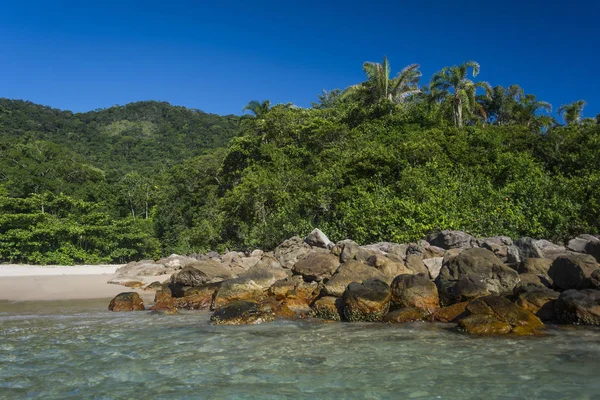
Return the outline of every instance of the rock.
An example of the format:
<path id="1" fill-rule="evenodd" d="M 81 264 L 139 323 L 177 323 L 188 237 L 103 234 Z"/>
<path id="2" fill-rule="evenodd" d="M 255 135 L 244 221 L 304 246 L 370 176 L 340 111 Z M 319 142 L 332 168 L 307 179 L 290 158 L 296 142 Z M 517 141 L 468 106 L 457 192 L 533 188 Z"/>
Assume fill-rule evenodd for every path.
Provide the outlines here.
<path id="1" fill-rule="evenodd" d="M 245 300 L 258 301 L 262 300 L 263 296 L 263 288 L 257 284 L 252 279 L 246 278 L 234 278 L 222 282 L 215 294 L 211 308 L 215 310 L 235 301 Z"/>
<path id="2" fill-rule="evenodd" d="M 540 250 L 544 258 L 552 259 L 553 260 L 557 258 L 557 257 L 566 253 L 566 249 L 565 246 L 555 244 L 547 240 L 542 239 L 535 242 L 536 245 Z"/>
<path id="3" fill-rule="evenodd" d="M 466 306 L 466 310 L 471 314 L 459 320 L 459 327 L 469 333 L 478 335 L 503 334 L 526 335 L 533 335 L 539 333 L 539 329 L 543 328 L 543 323 L 534 314 L 519 307 L 504 297 L 496 296 L 487 296 L 472 301 Z"/>
<path id="4" fill-rule="evenodd" d="M 108 307 L 109 310 L 117 312 L 124 311 L 134 311 L 145 310 L 143 302 L 138 293 L 134 292 L 123 292 L 114 297 L 111 301 Z"/>
<path id="5" fill-rule="evenodd" d="M 428 271 L 430 279 L 436 279 L 442 267 L 444 258 L 442 257 L 434 257 L 432 258 L 424 259 L 423 262 Z"/>
<path id="6" fill-rule="evenodd" d="M 547 288 L 551 287 L 550 281 L 546 279 L 542 276 L 534 274 L 519 274 L 520 281 L 515 288 L 516 289 L 520 287 L 532 287 Z"/>
<path id="7" fill-rule="evenodd" d="M 332 249 L 334 245 L 322 231 L 316 228 L 303 240 L 310 246 L 318 247 L 330 250 Z"/>
<path id="8" fill-rule="evenodd" d="M 429 275 L 429 271 L 425 265 L 423 260 L 420 255 L 411 254 L 407 256 L 405 263 L 406 267 L 415 274 L 419 274 L 423 273 Z"/>
<path id="9" fill-rule="evenodd" d="M 517 239 L 514 243 L 514 247 L 515 245 L 518 250 L 518 255 L 519 259 L 515 262 L 519 262 L 528 258 L 544 258 L 544 255 L 541 250 L 536 244 L 537 240 L 527 237 Z"/>
<path id="10" fill-rule="evenodd" d="M 455 257 L 451 257 L 442 267 L 439 275 L 435 282 L 438 287 L 439 294 L 443 305 L 449 305 L 474 295 L 478 295 L 484 292 L 497 295 L 511 292 L 519 281 L 518 272 L 504 265 L 490 250 L 479 248 L 471 248 L 463 251 Z M 460 280 L 461 284 L 454 288 Z"/>
<path id="11" fill-rule="evenodd" d="M 168 257 L 160 259 L 155 263 L 165 265 L 166 268 L 170 268 L 176 270 L 182 269 L 188 265 L 196 263 L 197 261 L 195 258 L 173 254 Z"/>
<path id="12" fill-rule="evenodd" d="M 493 252 L 498 258 L 504 262 L 508 261 L 508 254 L 509 248 L 513 243 L 512 239 L 508 237 L 504 236 L 498 236 L 487 238 L 477 239 L 477 243 L 479 247 L 487 249 Z"/>
<path id="13" fill-rule="evenodd" d="M 188 288 L 184 293 L 182 297 L 176 299 L 176 306 L 181 309 L 202 310 L 208 309 L 211 307 L 216 291 L 220 288 L 221 284 L 220 282 L 216 283 L 210 283 L 196 287 Z"/>
<path id="14" fill-rule="evenodd" d="M 221 308 L 214 312 L 210 319 L 211 323 L 218 325 L 233 325 L 256 324 L 273 321 L 274 317 L 273 313 L 262 309 L 259 303 L 250 301 L 235 301 Z"/>
<path id="15" fill-rule="evenodd" d="M 586 245 L 585 249 L 586 253 L 592 256 L 596 259 L 597 262 L 600 262 L 600 240 L 590 240 Z"/>
<path id="16" fill-rule="evenodd" d="M 567 249 L 575 252 L 582 253 L 586 253 L 586 248 L 587 244 L 591 241 L 597 242 L 600 240 L 594 236 L 586 234 L 582 234 L 573 239 L 570 240 L 567 245 Z"/>
<path id="17" fill-rule="evenodd" d="M 352 260 L 341 265 L 336 272 L 325 284 L 325 291 L 327 295 L 337 297 L 342 297 L 347 286 L 352 282 L 356 282 L 361 283 L 369 279 L 379 279 L 385 282 L 391 282 L 391 279 L 387 277 L 377 269 L 366 265 L 360 262 Z"/>
<path id="18" fill-rule="evenodd" d="M 383 253 L 380 255 L 392 255 L 402 260 L 406 259 L 406 253 L 409 245 L 404 244 L 400 244 L 389 242 L 380 242 L 378 243 L 362 246 L 360 247 L 363 249 L 371 252 L 378 253 Z"/>
<path id="19" fill-rule="evenodd" d="M 348 261 L 353 260 L 359 252 L 361 250 L 358 244 L 351 240 L 346 240 L 342 242 L 343 244 L 342 250 L 340 254 L 340 262 L 344 263 Z"/>
<path id="20" fill-rule="evenodd" d="M 521 262 L 522 261 L 520 256 L 519 249 L 518 247 L 513 244 L 513 245 L 508 246 L 507 253 L 507 257 L 506 262 L 510 264 L 516 264 Z"/>
<path id="21" fill-rule="evenodd" d="M 251 257 L 256 258 L 261 258 L 261 260 L 264 254 L 264 251 L 259 249 L 254 249 L 250 254 Z"/>
<path id="22" fill-rule="evenodd" d="M 276 268 L 271 269 L 264 266 L 260 266 L 260 264 L 257 264 L 239 276 L 241 278 L 247 278 L 253 281 L 262 288 L 266 289 L 273 285 L 278 280 L 287 278 L 288 276 L 286 272 L 282 267 Z"/>
<path id="23" fill-rule="evenodd" d="M 439 247 L 446 250 L 456 248 L 471 248 L 476 241 L 474 237 L 462 231 L 456 231 L 442 230 L 444 231 L 433 233 L 428 235 L 426 239 L 431 245 Z"/>
<path id="24" fill-rule="evenodd" d="M 567 290 L 561 293 L 555 304 L 555 311 L 560 322 L 564 324 L 573 324 L 600 325 L 600 290 L 592 289 L 585 289 L 583 290 Z"/>
<path id="25" fill-rule="evenodd" d="M 413 272 L 406 267 L 403 261 L 399 260 L 401 259 L 394 260 L 386 256 L 375 254 L 377 255 L 371 255 L 366 261 L 367 265 L 375 268 L 381 272 L 386 278 L 386 282 L 390 282 L 397 276 L 403 274 L 413 274 Z"/>
<path id="26" fill-rule="evenodd" d="M 353 282 L 349 284 L 343 295 L 343 303 L 344 305 L 343 312 L 346 319 L 351 322 L 364 321 L 381 321 L 389 309 L 391 297 L 391 289 L 386 283 L 378 279 L 369 279 L 361 283 L 357 282 Z"/>
<path id="27" fill-rule="evenodd" d="M 426 317 L 426 313 L 422 309 L 414 308 L 402 308 L 390 312 L 383 317 L 383 322 L 394 323 L 407 323 L 411 322 L 420 321 Z"/>
<path id="28" fill-rule="evenodd" d="M 467 301 L 464 302 L 456 303 L 452 305 L 438 309 L 432 314 L 432 318 L 434 321 L 445 322 L 454 322 L 462 318 L 467 316 L 469 313 L 466 311 Z"/>
<path id="29" fill-rule="evenodd" d="M 204 261 L 197 261 L 193 264 L 185 267 L 179 272 L 171 276 L 171 284 L 174 288 L 193 287 L 201 286 L 208 283 L 219 282 L 232 277 L 232 274 L 230 270 L 221 264 L 213 260 L 206 260 Z"/>
<path id="30" fill-rule="evenodd" d="M 284 241 L 275 249 L 274 254 L 275 257 L 280 263 L 283 268 L 290 269 L 300 260 L 306 256 L 311 251 L 311 247 L 301 238 L 296 236 Z"/>
<path id="31" fill-rule="evenodd" d="M 591 255 L 576 253 L 572 253 L 560 256 L 554 260 L 548 271 L 548 276 L 552 279 L 554 287 L 561 290 L 574 289 L 582 289 L 590 287 L 591 283 L 589 279 L 591 275 L 598 267 L 596 260 Z"/>
<path id="32" fill-rule="evenodd" d="M 296 319 L 299 315 L 289 308 L 284 302 L 276 300 L 272 297 L 268 297 L 261 303 L 261 307 L 263 311 L 270 313 L 277 319 Z"/>
<path id="33" fill-rule="evenodd" d="M 176 298 L 172 297 L 171 289 L 164 287 L 163 288 L 155 292 L 154 305 L 150 309 L 154 311 L 177 310 Z"/>
<path id="34" fill-rule="evenodd" d="M 151 283 L 144 287 L 144 291 L 154 291 L 161 290 L 163 287 L 162 283 L 158 281 L 155 281 Z"/>
<path id="35" fill-rule="evenodd" d="M 553 260 L 546 258 L 528 258 L 518 264 L 517 268 L 517 272 L 521 274 L 534 274 L 544 276 L 548 276 L 548 271 L 553 262 Z"/>
<path id="36" fill-rule="evenodd" d="M 315 282 L 304 282 L 301 276 L 295 276 L 293 277 L 278 281 L 269 288 L 269 295 L 279 301 L 283 301 L 285 305 L 295 312 L 302 312 L 309 309 L 311 304 L 319 295 L 322 289 L 322 285 Z"/>
<path id="37" fill-rule="evenodd" d="M 516 289 L 517 295 L 515 302 L 516 305 L 536 315 L 541 321 L 553 321 L 556 319 L 555 308 L 555 300 L 559 297 L 559 293 L 544 287 L 534 287 L 530 286 Z"/>
<path id="38" fill-rule="evenodd" d="M 289 276 L 291 276 L 289 269 L 284 269 L 279 261 L 275 257 L 272 252 L 267 252 L 262 255 L 259 262 L 249 269 L 256 268 L 261 268 L 273 270 L 278 270 L 278 271 L 282 270 Z"/>
<path id="39" fill-rule="evenodd" d="M 305 281 L 310 282 L 314 281 L 319 282 L 330 278 L 340 265 L 339 258 L 332 254 L 317 252 L 311 252 L 306 257 L 299 261 L 293 266 L 292 271 L 295 274 L 301 275 Z"/>
<path id="40" fill-rule="evenodd" d="M 128 282 L 141 282 L 140 277 L 165 275 L 174 273 L 178 269 L 167 267 L 163 264 L 158 264 L 151 260 L 144 260 L 142 261 L 129 263 L 117 269 L 115 273 L 108 283 L 113 284 L 128 284 Z"/>
<path id="41" fill-rule="evenodd" d="M 400 275 L 394 279 L 391 285 L 392 295 L 392 301 L 395 308 L 417 308 L 428 314 L 440 307 L 437 286 L 424 274 L 418 274 L 416 275 Z"/>
<path id="42" fill-rule="evenodd" d="M 130 288 L 141 288 L 145 286 L 145 284 L 143 281 L 135 280 L 125 280 L 120 283 L 121 286 L 124 286 Z"/>
<path id="43" fill-rule="evenodd" d="M 322 318 L 327 320 L 340 321 L 343 314 L 343 299 L 331 296 L 325 296 L 315 301 L 311 307 L 313 311 L 312 316 L 316 318 Z"/>

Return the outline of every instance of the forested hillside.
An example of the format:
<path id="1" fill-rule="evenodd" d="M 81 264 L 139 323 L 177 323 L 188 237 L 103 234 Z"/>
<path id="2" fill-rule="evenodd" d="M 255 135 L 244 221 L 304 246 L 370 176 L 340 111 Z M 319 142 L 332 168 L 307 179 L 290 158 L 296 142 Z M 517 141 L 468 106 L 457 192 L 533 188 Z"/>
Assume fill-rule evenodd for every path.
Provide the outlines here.
<path id="1" fill-rule="evenodd" d="M 480 236 L 497 235 L 542 237 L 559 240 L 582 232 L 597 233 L 600 229 L 600 117 L 583 118 L 584 100 L 558 107 L 559 121 L 550 112 L 552 107 L 516 85 L 504 88 L 475 80 L 480 68 L 475 61 L 443 69 L 423 85 L 418 65 L 410 65 L 393 76 L 387 58 L 381 63 L 364 63 L 365 81 L 344 90 L 324 91 L 310 109 L 253 101 L 246 106 L 251 115 L 222 117 L 157 102 L 143 102 L 80 114 L 56 110 L 21 101 L 0 100 L 0 258 L 5 261 L 34 262 L 80 262 L 125 261 L 175 252 L 190 253 L 231 248 L 275 247 L 282 239 L 319 227 L 335 240 L 348 237 L 360 242 L 389 241 L 408 242 L 436 229 L 462 229 Z"/>

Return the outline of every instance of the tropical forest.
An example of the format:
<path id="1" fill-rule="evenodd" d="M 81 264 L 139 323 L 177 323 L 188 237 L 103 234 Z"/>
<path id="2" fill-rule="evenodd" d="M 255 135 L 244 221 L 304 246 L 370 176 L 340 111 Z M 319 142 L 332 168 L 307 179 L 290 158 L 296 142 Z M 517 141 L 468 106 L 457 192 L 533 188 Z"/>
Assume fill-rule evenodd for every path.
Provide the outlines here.
<path id="1" fill-rule="evenodd" d="M 155 258 L 173 253 L 194 254 L 210 251 L 272 249 L 289 236 L 305 235 L 317 226 L 334 241 L 350 238 L 359 243 L 414 241 L 435 230 L 458 229 L 477 235 L 546 238 L 560 242 L 579 234 L 600 232 L 600 116 L 584 118 L 585 100 L 553 106 L 515 84 L 504 88 L 477 79 L 481 65 L 473 61 L 442 69 L 431 77 L 423 77 L 417 63 L 395 70 L 385 56 L 381 62 L 364 62 L 364 81 L 344 89 L 324 90 L 308 108 L 259 100 L 250 101 L 240 115 L 217 115 L 156 101 L 145 101 L 82 113 L 60 110 L 20 100 L 0 99 L 0 262 L 44 264 L 116 263 Z"/>

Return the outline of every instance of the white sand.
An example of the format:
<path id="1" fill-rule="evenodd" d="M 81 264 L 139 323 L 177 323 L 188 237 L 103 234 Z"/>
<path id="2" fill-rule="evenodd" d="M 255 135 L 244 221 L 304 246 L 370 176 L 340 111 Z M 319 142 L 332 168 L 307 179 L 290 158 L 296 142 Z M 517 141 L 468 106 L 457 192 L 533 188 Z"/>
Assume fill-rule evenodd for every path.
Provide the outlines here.
<path id="1" fill-rule="evenodd" d="M 142 295 L 146 304 L 152 300 L 154 293 L 107 283 L 120 265 L 74 266 L 41 266 L 19 265 L 0 265 L 0 300 L 17 301 L 43 301 L 89 299 L 107 299 L 107 304 L 110 299 L 121 292 L 136 291 Z M 154 276 L 139 279 L 147 283 L 155 281 L 164 281 L 168 276 Z"/>

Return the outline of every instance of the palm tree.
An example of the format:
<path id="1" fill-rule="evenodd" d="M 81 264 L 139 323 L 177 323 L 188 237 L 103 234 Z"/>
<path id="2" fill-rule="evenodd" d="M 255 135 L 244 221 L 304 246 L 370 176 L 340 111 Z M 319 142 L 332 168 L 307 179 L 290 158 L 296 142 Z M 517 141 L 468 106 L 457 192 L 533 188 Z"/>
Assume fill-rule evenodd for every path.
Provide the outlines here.
<path id="1" fill-rule="evenodd" d="M 271 104 L 269 100 L 264 100 L 261 104 L 259 101 L 253 100 L 248 103 L 242 110 L 243 112 L 248 111 L 254 114 L 254 116 L 258 118 L 262 118 L 270 109 Z"/>
<path id="2" fill-rule="evenodd" d="M 552 121 L 552 117 L 542 116 L 538 115 L 540 110 L 548 113 L 552 112 L 552 105 L 547 102 L 537 100 L 535 95 L 531 94 L 528 94 L 523 97 L 515 109 L 515 113 L 514 117 L 517 123 L 523 124 L 530 128 L 535 121 L 540 122 L 544 125 L 546 125 Z"/>
<path id="3" fill-rule="evenodd" d="M 479 74 L 480 68 L 479 63 L 472 61 L 468 61 L 459 66 L 446 67 L 432 77 L 430 85 L 432 96 L 439 102 L 449 102 L 452 108 L 453 117 L 455 124 L 459 127 L 463 127 L 463 112 L 465 109 L 468 113 L 477 112 L 481 114 L 484 120 L 488 118 L 483 107 L 476 100 L 476 94 L 477 88 L 483 88 L 488 97 L 492 90 L 490 86 L 487 82 L 474 82 L 467 78 L 468 69 L 472 67 L 472 76 L 475 77 Z"/>
<path id="4" fill-rule="evenodd" d="M 567 124 L 578 123 L 581 121 L 583 108 L 588 104 L 583 100 L 579 100 L 572 103 L 559 107 L 557 111 L 563 118 Z"/>
<path id="5" fill-rule="evenodd" d="M 422 75 L 418 64 L 413 64 L 409 65 L 400 71 L 394 79 L 390 78 L 391 68 L 388 59 L 384 56 L 383 63 L 367 62 L 363 63 L 363 69 L 367 77 L 367 81 L 357 85 L 352 86 L 346 90 L 343 97 L 355 96 L 363 99 L 369 103 L 375 103 L 383 99 L 386 99 L 396 104 L 401 103 L 408 97 L 414 94 L 420 93 L 418 86 L 419 79 Z"/>

